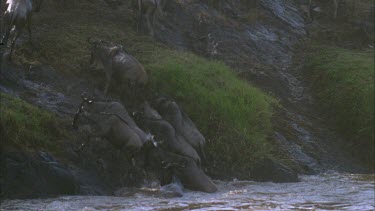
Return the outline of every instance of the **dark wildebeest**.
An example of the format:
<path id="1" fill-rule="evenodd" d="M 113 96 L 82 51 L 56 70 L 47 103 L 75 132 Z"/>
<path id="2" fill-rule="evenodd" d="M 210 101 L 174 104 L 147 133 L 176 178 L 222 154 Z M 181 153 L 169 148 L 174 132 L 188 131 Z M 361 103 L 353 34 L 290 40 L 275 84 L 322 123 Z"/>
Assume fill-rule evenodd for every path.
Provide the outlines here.
<path id="1" fill-rule="evenodd" d="M 136 92 L 136 88 L 144 87 L 148 81 L 148 76 L 142 64 L 139 63 L 138 60 L 126 52 L 124 48 L 120 45 L 116 45 L 112 43 L 101 40 L 95 40 L 88 39 L 88 43 L 92 44 L 91 49 L 91 60 L 90 62 L 92 66 L 99 66 L 104 70 L 106 77 L 106 84 L 104 90 L 104 95 L 106 95 L 108 91 L 112 78 L 114 78 L 123 82 L 128 82 L 128 84 L 133 90 L 133 92 Z"/>
<path id="2" fill-rule="evenodd" d="M 204 137 L 196 127 L 192 120 L 190 119 L 178 104 L 174 101 L 164 97 L 161 97 L 156 100 L 156 108 L 160 113 L 163 119 L 167 121 L 175 128 L 176 132 L 182 136 L 200 155 L 204 160 L 205 158 L 204 147 L 205 141 Z"/>
<path id="3" fill-rule="evenodd" d="M 91 98 L 82 95 L 82 101 L 77 112 L 74 117 L 73 124 L 73 128 L 79 129 L 88 134 L 88 139 L 86 143 L 82 144 L 78 151 L 90 140 L 90 137 L 98 137 L 105 138 L 114 146 L 119 149 L 129 153 L 130 158 L 133 158 L 138 152 L 146 141 L 152 138 L 152 136 L 147 134 L 140 129 L 129 115 L 123 105 L 118 102 L 99 102 L 95 101 Z M 83 124 L 79 123 L 80 115 L 82 118 Z"/>
<path id="4" fill-rule="evenodd" d="M 200 157 L 194 148 L 188 143 L 184 139 L 181 135 L 177 133 L 175 129 L 170 123 L 163 119 L 161 117 L 156 110 L 154 110 L 146 101 L 143 105 L 143 109 L 142 116 L 138 118 L 140 121 L 143 128 L 154 135 L 157 141 L 169 151 L 178 154 L 191 158 L 200 166 L 201 161 Z M 140 114 L 139 112 L 134 114 Z"/>
<path id="5" fill-rule="evenodd" d="M 39 11 L 41 5 L 43 0 L 6 0 L 7 7 L 4 13 L 2 26 L 5 30 L 4 35 L 1 41 L 1 44 L 7 45 L 10 39 L 10 45 L 11 45 L 9 57 L 10 59 L 15 46 L 16 41 L 22 32 L 25 27 L 27 28 L 29 36 L 30 43 L 32 43 L 31 24 L 31 19 L 33 11 Z M 11 34 L 14 37 L 10 38 Z"/>
<path id="6" fill-rule="evenodd" d="M 184 187 L 192 190 L 201 191 L 209 193 L 217 192 L 217 187 L 207 175 L 200 169 L 196 163 L 192 158 L 180 155 L 170 152 L 166 150 L 161 147 L 155 147 L 155 145 L 149 144 L 143 145 L 149 149 L 145 152 L 147 155 L 146 162 L 145 160 L 146 165 L 151 165 L 154 170 L 162 169 L 160 177 L 160 181 L 161 185 L 170 184 L 173 180 L 174 175 L 180 180 Z"/>

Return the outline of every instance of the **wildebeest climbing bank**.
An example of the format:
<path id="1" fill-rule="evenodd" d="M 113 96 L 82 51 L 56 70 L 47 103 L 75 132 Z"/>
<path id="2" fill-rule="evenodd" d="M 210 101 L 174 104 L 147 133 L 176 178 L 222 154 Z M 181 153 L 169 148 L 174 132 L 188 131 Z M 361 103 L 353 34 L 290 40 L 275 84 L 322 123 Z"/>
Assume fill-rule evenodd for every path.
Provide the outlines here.
<path id="1" fill-rule="evenodd" d="M 63 206 L 78 210 L 87 208 L 124 210 L 155 209 L 322 209 L 338 209 L 357 210 L 360 205 L 368 209 L 370 195 L 366 192 L 372 184 L 367 177 L 357 174 L 371 172 L 373 133 L 373 13 L 373 3 L 367 0 L 279 0 L 47 0 L 2 0 L 0 11 L 0 99 L 0 210 L 10 210 L 17 202 L 20 208 L 55 210 Z M 336 183 L 341 195 L 333 196 Z M 348 197 L 348 203 L 342 204 L 340 196 Z M 31 201 L 22 198 L 38 198 Z M 349 191 L 351 184 L 356 189 Z"/>

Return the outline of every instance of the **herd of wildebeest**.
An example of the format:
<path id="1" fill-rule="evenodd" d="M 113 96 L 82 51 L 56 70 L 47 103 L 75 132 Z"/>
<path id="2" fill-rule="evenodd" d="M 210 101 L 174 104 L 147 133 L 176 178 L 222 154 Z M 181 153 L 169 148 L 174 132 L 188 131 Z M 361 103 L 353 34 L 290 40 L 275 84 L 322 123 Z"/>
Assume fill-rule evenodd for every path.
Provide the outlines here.
<path id="1" fill-rule="evenodd" d="M 161 174 L 160 179 L 161 185 L 177 185 L 182 183 L 184 187 L 194 190 L 209 192 L 217 192 L 217 187 L 203 171 L 201 167 L 202 161 L 205 157 L 204 150 L 205 139 L 192 121 L 175 101 L 167 97 L 158 97 L 150 102 L 146 101 L 134 112 L 129 114 L 123 104 L 117 101 L 103 100 L 97 100 L 85 92 L 81 95 L 82 100 L 73 119 L 73 127 L 82 134 L 87 135 L 87 139 L 80 147 L 75 149 L 79 154 L 93 138 L 102 138 L 121 151 L 123 156 L 127 157 L 131 166 L 140 165 L 145 169 L 153 169 Z M 88 38 L 91 48 L 90 68 L 101 68 L 107 77 L 103 94 L 107 96 L 112 79 L 127 84 L 134 94 L 133 99 L 137 97 L 137 92 L 148 83 L 148 75 L 141 63 L 121 46 L 108 41 L 92 38 Z M 43 0 L 6 0 L 2 26 L 5 30 L 2 43 L 6 47 L 10 47 L 9 58 L 13 51 L 17 39 L 25 28 L 28 31 L 31 42 L 31 19 L 32 13 L 38 11 L 42 6 Z M 152 30 L 150 15 L 160 6 L 161 0 L 137 0 L 141 18 L 146 13 L 147 25 Z"/>
<path id="2" fill-rule="evenodd" d="M 205 157 L 204 149 L 205 139 L 192 121 L 175 101 L 167 97 L 158 97 L 150 102 L 145 101 L 137 111 L 130 114 L 120 102 L 112 101 L 99 101 L 85 93 L 73 120 L 73 127 L 88 136 L 88 140 L 75 150 L 78 152 L 84 148 L 92 138 L 97 137 L 103 138 L 127 155 L 132 165 L 137 165 L 136 157 L 140 154 L 144 154 L 142 164 L 158 170 L 162 169 L 163 175 L 161 181 L 161 186 L 179 180 L 186 187 L 193 190 L 208 192 L 214 192 L 218 189 L 208 176 L 202 171 L 201 164 Z M 88 38 L 91 48 L 91 66 L 102 69 L 106 77 L 104 96 L 108 93 L 112 78 L 128 84 L 135 94 L 148 83 L 148 76 L 142 64 L 121 46 L 108 41 L 92 38 Z M 16 41 L 22 32 L 27 29 L 31 43 L 31 20 L 33 12 L 38 12 L 43 6 L 43 0 L 6 0 L 1 3 L 3 14 L 1 27 L 3 35 L 1 44 L 9 49 L 8 55 L 10 60 Z M 162 12 L 167 0 L 134 0 L 132 4 L 138 12 L 138 25 L 143 23 L 144 18 L 150 35 L 154 37 L 153 22 L 155 12 Z M 64 0 L 55 0 L 59 4 L 64 4 Z M 310 0 L 310 9 L 312 4 Z M 334 1 L 337 6 L 337 0 Z"/>

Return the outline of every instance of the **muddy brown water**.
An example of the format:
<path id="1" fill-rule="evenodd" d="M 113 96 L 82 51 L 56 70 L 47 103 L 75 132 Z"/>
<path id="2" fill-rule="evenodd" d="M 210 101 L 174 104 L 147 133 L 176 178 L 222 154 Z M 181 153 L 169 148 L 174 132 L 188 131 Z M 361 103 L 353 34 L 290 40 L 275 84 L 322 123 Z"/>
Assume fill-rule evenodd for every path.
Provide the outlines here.
<path id="1" fill-rule="evenodd" d="M 263 183 L 248 181 L 234 181 L 230 182 L 216 181 L 219 188 L 218 193 L 210 194 L 190 191 L 186 191 L 185 195 L 180 198 L 161 198 L 156 189 L 129 189 L 125 197 L 105 196 L 63 196 L 54 198 L 21 200 L 6 200 L 1 202 L 0 210 L 79 210 L 86 211 L 109 210 L 375 210 L 374 175 L 345 174 L 333 173 L 325 174 L 310 176 L 302 176 L 300 183 L 286 183 L 282 184 L 270 183 Z"/>

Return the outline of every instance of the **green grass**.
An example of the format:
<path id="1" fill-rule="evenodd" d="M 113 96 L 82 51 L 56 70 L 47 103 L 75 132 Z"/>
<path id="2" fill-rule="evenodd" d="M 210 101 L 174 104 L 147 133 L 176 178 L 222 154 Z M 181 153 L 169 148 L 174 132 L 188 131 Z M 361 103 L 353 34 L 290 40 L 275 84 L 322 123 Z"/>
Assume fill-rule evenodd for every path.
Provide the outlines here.
<path id="1" fill-rule="evenodd" d="M 221 62 L 209 61 L 189 53 L 167 52 L 167 56 L 147 66 L 152 72 L 151 78 L 153 90 L 170 95 L 183 105 L 183 107 L 206 137 L 210 140 L 206 149 L 213 160 L 221 162 L 234 168 L 250 167 L 257 160 L 269 155 L 271 148 L 265 139 L 271 130 L 272 105 L 276 105 L 276 101 L 258 89 L 239 79 L 234 75 L 232 70 Z"/>
<path id="2" fill-rule="evenodd" d="M 370 154 L 374 144 L 374 55 L 373 51 L 359 51 L 343 49 L 344 48 L 321 46 L 313 46 L 309 55 L 306 68 L 306 74 L 312 78 L 314 91 L 321 109 L 327 113 L 338 131 L 343 134 L 353 141 L 346 144 L 354 149 L 364 153 L 362 157 L 367 158 L 371 158 Z"/>
<path id="3" fill-rule="evenodd" d="M 49 150 L 54 152 L 59 150 L 56 143 L 67 135 L 61 125 L 61 121 L 57 119 L 54 115 L 48 112 L 34 106 L 18 98 L 13 97 L 6 94 L 0 93 L 1 104 L 0 108 L 1 144 L 7 146 L 12 146 L 28 150 L 41 149 Z"/>
<path id="4" fill-rule="evenodd" d="M 64 10 L 57 9 L 53 1 L 47 1 L 41 12 L 33 16 L 34 43 L 36 48 L 33 52 L 29 52 L 30 46 L 25 45 L 20 47 L 17 53 L 18 57 L 30 63 L 41 62 L 50 64 L 57 70 L 62 72 L 85 75 L 102 86 L 103 73 L 94 74 L 87 71 L 90 52 L 87 37 L 99 37 L 122 45 L 144 65 L 151 78 L 151 89 L 169 95 L 174 98 L 180 103 L 208 140 L 206 150 L 210 160 L 216 163 L 221 168 L 232 172 L 239 168 L 249 168 L 256 161 L 269 156 L 272 148 L 265 139 L 271 130 L 272 105 L 275 100 L 249 84 L 239 79 L 234 75 L 232 70 L 222 63 L 204 59 L 189 53 L 181 53 L 154 41 L 148 36 L 142 36 L 134 31 L 134 15 L 130 9 L 113 10 L 102 4 L 83 1 L 77 1 L 75 7 Z"/>

